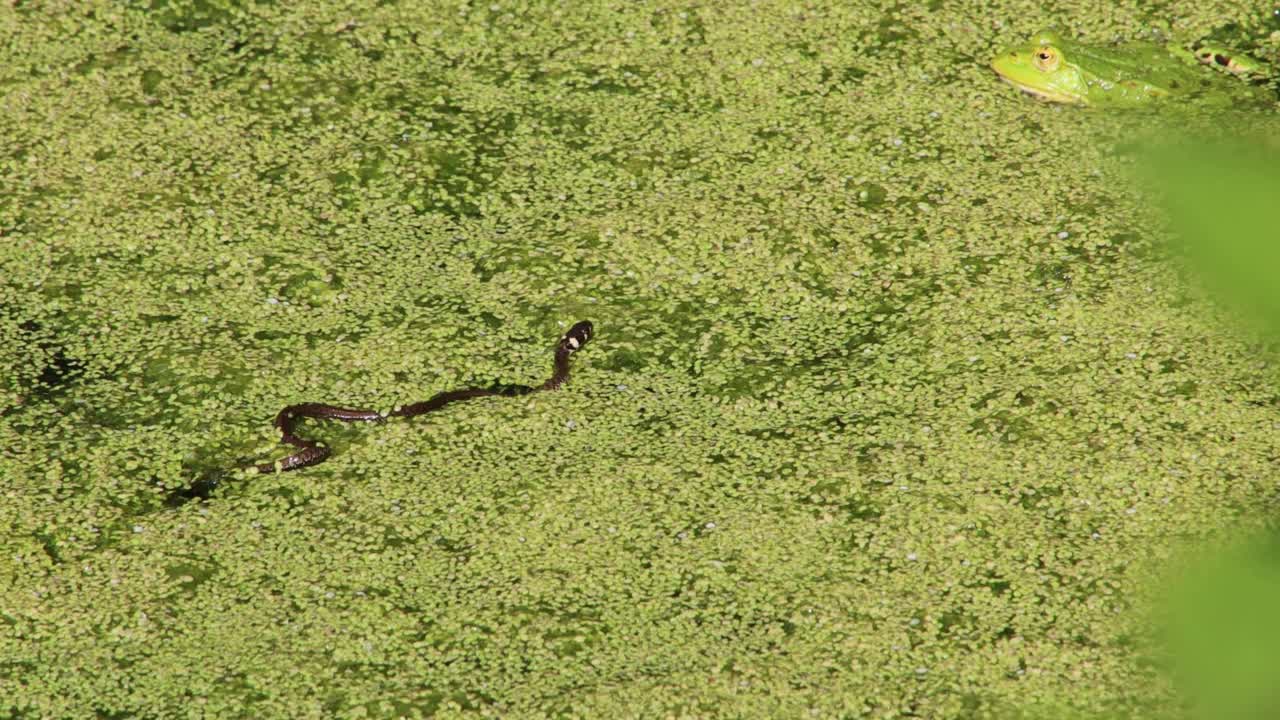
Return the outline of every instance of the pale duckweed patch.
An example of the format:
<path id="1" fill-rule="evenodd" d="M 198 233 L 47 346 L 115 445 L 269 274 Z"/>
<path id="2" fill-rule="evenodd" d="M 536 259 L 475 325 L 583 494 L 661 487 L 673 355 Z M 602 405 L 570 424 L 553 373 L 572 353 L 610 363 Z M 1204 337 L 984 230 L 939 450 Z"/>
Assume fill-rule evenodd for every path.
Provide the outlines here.
<path id="1" fill-rule="evenodd" d="M 1173 688 L 1148 654 L 1141 588 L 1178 543 L 1264 520 L 1275 499 L 1277 378 L 1265 352 L 1167 264 L 1161 218 L 1128 182 L 1129 145 L 1152 118 L 1076 112 L 1023 99 L 985 67 L 993 49 L 1050 21 L 1041 4 L 701 3 L 499 3 L 165 3 L 63 7 L 11 2 L 0 14 L 0 531 L 0 715 L 19 717 L 862 717 L 1179 716 Z M 164 496 L 201 475 L 281 455 L 270 420 L 284 404 L 316 400 L 384 411 L 453 387 L 544 379 L 556 339 L 579 318 L 597 324 L 566 388 L 523 398 L 480 399 L 405 422 L 306 425 L 336 452 L 325 464 L 292 474 L 233 473 L 209 501 L 166 509 Z M 1275 47 L 1264 10 L 1225 3 L 1134 8 L 1074 2 L 1073 29 L 1092 41 L 1143 31 L 1153 20 L 1190 38 L 1228 21 Z"/>

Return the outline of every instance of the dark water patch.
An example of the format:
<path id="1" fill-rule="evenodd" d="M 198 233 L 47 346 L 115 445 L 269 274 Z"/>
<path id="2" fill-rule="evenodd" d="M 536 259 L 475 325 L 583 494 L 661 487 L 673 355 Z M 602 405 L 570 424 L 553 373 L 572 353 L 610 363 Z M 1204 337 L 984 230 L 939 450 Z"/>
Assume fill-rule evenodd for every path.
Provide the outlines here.
<path id="1" fill-rule="evenodd" d="M 912 26 L 911 21 L 899 16 L 903 6 L 895 6 L 874 24 L 875 41 L 870 48 L 874 50 L 881 50 L 909 44 L 919 38 L 919 32 Z"/>
<path id="2" fill-rule="evenodd" d="M 1024 488 L 1018 491 L 1017 503 L 1025 510 L 1039 510 L 1054 504 L 1054 500 L 1063 496 L 1064 492 L 1060 486 L 1056 485 L 1040 485 L 1042 486 Z"/>
<path id="3" fill-rule="evenodd" d="M 366 189 L 384 176 L 384 167 L 388 154 L 386 149 L 377 145 L 369 145 L 358 151 L 356 168 L 351 171 L 343 170 L 328 176 L 335 192 L 350 194 L 346 192 L 354 188 Z"/>
<path id="4" fill-rule="evenodd" d="M 294 60 L 312 68 L 327 68 L 333 66 L 337 59 L 359 54 L 366 60 L 382 59 L 383 52 L 371 46 L 365 46 L 356 35 L 351 32 L 356 27 L 337 26 L 314 30 L 300 34 L 291 39 L 294 52 Z"/>
<path id="5" fill-rule="evenodd" d="M 863 435 L 874 435 L 878 426 L 878 421 L 886 417 L 891 417 L 892 413 L 885 411 L 866 414 L 862 413 L 842 414 L 826 418 L 818 422 L 815 428 L 822 429 L 834 428 L 836 431 L 853 433 Z"/>
<path id="6" fill-rule="evenodd" d="M 730 380 L 708 389 L 707 393 L 723 402 L 731 402 L 744 398 L 772 397 L 777 388 L 784 386 L 787 379 L 797 374 L 795 371 L 786 372 L 782 366 L 766 362 L 745 364 L 735 369 Z"/>
<path id="7" fill-rule="evenodd" d="M 630 95 L 639 95 L 648 85 L 650 75 L 649 70 L 638 65 L 622 64 L 618 65 L 583 65 L 573 68 L 555 68 L 541 67 L 525 74 L 529 82 L 541 85 L 552 85 L 587 94 Z M 534 59 L 535 65 L 540 63 L 540 59 Z"/>
<path id="8" fill-rule="evenodd" d="M 312 487 L 281 482 L 266 488 L 261 491 L 264 501 L 275 507 L 283 506 L 284 512 L 291 514 L 301 511 L 311 505 L 317 491 Z M 260 482 L 262 478 L 250 477 L 250 481 L 256 480 Z M 314 483 L 319 480 L 313 476 L 309 482 Z M 299 479 L 294 477 L 295 482 Z"/>
<path id="9" fill-rule="evenodd" d="M 1043 440 L 1042 436 L 1028 418 L 1008 410 L 1000 410 L 972 420 L 969 428 L 974 432 L 990 437 L 994 437 L 1007 444 L 1014 444 L 1025 440 L 1038 441 Z"/>
<path id="10" fill-rule="evenodd" d="M 846 66 L 828 67 L 823 69 L 821 79 L 824 85 L 830 85 L 834 89 L 847 89 L 861 84 L 862 80 L 868 75 L 870 71 L 855 65 L 844 65 Z"/>
<path id="11" fill-rule="evenodd" d="M 961 261 L 961 268 L 967 281 L 975 285 L 1006 260 L 1006 256 L 1002 254 L 994 254 L 992 255 L 965 255 Z"/>
<path id="12" fill-rule="evenodd" d="M 609 370 L 617 372 L 636 372 L 643 371 L 650 363 L 650 355 L 638 349 L 619 349 L 611 352 L 600 362 L 603 367 Z"/>
<path id="13" fill-rule="evenodd" d="M 288 58 L 289 50 L 285 45 L 277 46 L 274 40 L 253 36 L 252 44 L 241 53 L 242 57 L 227 56 L 221 59 L 226 69 L 212 79 L 213 86 L 231 88 L 238 94 L 245 109 L 253 111 L 265 124 L 278 130 L 308 132 L 333 124 L 346 124 L 349 120 L 352 107 L 377 103 L 370 95 L 380 86 L 350 77 L 349 73 L 327 72 L 325 66 L 313 69 Z M 288 72 L 283 72 L 279 66 L 288 63 Z"/>
<path id="14" fill-rule="evenodd" d="M 674 433 L 679 426 L 681 421 L 679 417 L 664 412 L 660 406 L 652 409 L 642 407 L 637 410 L 638 417 L 630 424 L 635 431 L 659 438 L 667 437 Z"/>
<path id="15" fill-rule="evenodd" d="M 39 401 L 49 401 L 64 397 L 84 378 L 88 364 L 86 360 L 76 355 L 59 337 L 56 331 L 49 329 L 45 322 L 29 319 L 18 323 L 15 342 L 26 347 L 29 362 L 24 369 L 13 376 L 19 391 L 25 398 L 24 406 Z M 55 320 L 69 321 L 63 316 L 57 316 Z"/>
<path id="16" fill-rule="evenodd" d="M 976 399 L 970 404 L 970 408 L 976 410 L 986 409 L 990 401 L 1003 394 L 1003 389 L 997 389 L 991 391 Z"/>
<path id="17" fill-rule="evenodd" d="M 557 658 L 572 658 L 597 645 L 605 629 L 599 612 L 587 609 L 579 610 L 565 610 L 546 601 L 531 605 L 520 605 L 507 607 L 504 612 L 515 621 L 518 626 L 538 635 L 544 647 L 549 648 Z M 569 578 L 566 572 L 564 580 Z"/>
<path id="18" fill-rule="evenodd" d="M 1139 235 L 1135 233 L 1116 233 L 1103 240 L 1091 241 L 1081 237 L 1073 236 L 1067 240 L 1059 239 L 1054 244 L 1057 249 L 1073 261 L 1092 266 L 1103 267 L 1113 265 L 1124 256 L 1133 254 L 1139 257 L 1146 255 L 1151 248 L 1150 244 L 1143 244 Z"/>
<path id="19" fill-rule="evenodd" d="M 954 608 L 941 612 L 938 616 L 938 636 L 945 638 L 951 637 L 953 638 L 960 637 L 976 639 L 976 631 L 979 625 L 979 617 L 966 609 Z"/>
<path id="20" fill-rule="evenodd" d="M 300 304 L 312 307 L 319 307 L 329 304 L 344 287 L 341 277 L 331 272 L 323 272 L 312 270 L 303 270 L 289 275 L 278 291 L 279 298 L 295 304 Z"/>
<path id="21" fill-rule="evenodd" d="M 141 377 L 145 387 L 163 387 L 169 396 L 177 401 L 198 404 L 200 400 L 215 396 L 238 396 L 245 392 L 253 380 L 256 371 L 241 360 L 226 357 L 221 364 L 210 367 L 201 367 L 198 360 L 204 357 L 204 350 L 197 348 L 187 350 L 153 358 L 144 364 Z"/>
<path id="22" fill-rule="evenodd" d="M 413 167 L 421 178 L 396 182 L 399 201 L 410 205 L 419 213 L 442 213 L 457 220 L 480 217 L 480 201 L 500 179 L 506 170 L 503 162 L 509 142 L 519 120 L 513 112 L 472 113 L 443 101 L 417 111 L 419 126 L 427 129 L 396 141 L 401 153 L 409 156 L 403 162 Z"/>
<path id="23" fill-rule="evenodd" d="M 648 74 L 644 69 L 637 66 L 620 65 L 616 67 L 586 67 L 562 81 L 566 86 L 591 92 L 600 92 L 610 94 L 634 95 L 644 88 Z"/>
<path id="24" fill-rule="evenodd" d="M 220 569 L 218 563 L 211 561 L 191 561 L 172 564 L 164 567 L 164 573 L 169 580 L 176 581 L 178 593 L 190 595 L 194 593 L 201 585 L 214 577 Z"/>
<path id="25" fill-rule="evenodd" d="M 599 152 L 592 155 L 592 160 L 617 169 L 624 180 L 631 181 L 633 193 L 650 190 L 664 178 L 678 176 L 684 181 L 696 183 L 706 182 L 712 178 L 710 164 L 704 163 L 701 155 L 695 149 L 681 148 L 664 150 L 651 149 L 640 152 L 623 147 Z"/>
<path id="26" fill-rule="evenodd" d="M 83 375 L 85 364 L 83 360 L 71 356 L 64 348 L 55 346 L 42 348 L 45 359 L 40 374 L 36 377 L 37 388 L 33 394 L 36 399 L 47 399 L 57 394 L 65 393 L 69 385 Z"/>
<path id="27" fill-rule="evenodd" d="M 298 334 L 296 331 L 288 329 L 262 329 L 254 332 L 250 337 L 258 343 L 268 344 L 294 337 Z"/>
<path id="28" fill-rule="evenodd" d="M 246 418 L 225 418 L 224 423 L 236 425 L 236 431 L 229 436 L 200 433 L 198 428 L 192 428 L 187 436 L 199 444 L 189 449 L 182 460 L 175 477 L 170 475 L 164 477 L 152 476 L 152 483 L 162 498 L 158 503 L 170 507 L 176 507 L 196 499 L 207 499 L 222 488 L 238 480 L 240 469 L 249 467 L 259 459 L 254 457 L 260 443 L 254 424 Z M 187 422 L 188 429 L 193 423 Z"/>
<path id="29" fill-rule="evenodd" d="M 136 59 L 138 54 L 136 50 L 126 45 L 111 51 L 94 53 L 89 53 L 84 59 L 72 66 L 72 73 L 79 75 L 88 75 L 100 70 L 109 70 L 128 65 Z"/>
<path id="30" fill-rule="evenodd" d="M 217 468 L 208 468 L 193 474 L 194 478 L 187 484 L 169 491 L 164 497 L 163 505 L 170 508 L 176 508 L 195 500 L 204 500 L 208 499 L 231 478 L 231 471 Z"/>
<path id="31" fill-rule="evenodd" d="M 63 553 L 62 546 L 62 541 L 56 532 L 50 529 L 45 529 L 34 533 L 33 535 L 40 545 L 42 550 L 52 563 L 56 565 L 63 564 L 66 560 Z"/>
<path id="32" fill-rule="evenodd" d="M 905 255 L 908 249 L 924 239 L 921 230 L 909 231 L 900 230 L 876 231 L 866 241 L 873 256 L 879 260 L 892 260 L 900 258 Z"/>
<path id="33" fill-rule="evenodd" d="M 926 459 L 926 452 L 919 444 L 909 441 L 891 440 L 865 442 L 855 448 L 854 453 L 855 464 L 865 473 L 872 473 L 883 462 L 905 458 L 909 464 L 923 464 Z M 889 485 L 878 483 L 872 487 L 885 488 Z"/>
<path id="34" fill-rule="evenodd" d="M 138 317 L 147 327 L 152 327 L 168 325 L 180 320 L 183 316 L 173 314 L 155 313 L 140 313 Z"/>
<path id="35" fill-rule="evenodd" d="M 798 367 L 806 368 L 814 371 L 844 363 L 851 358 L 861 357 L 868 348 L 883 345 L 890 328 L 886 328 L 883 324 L 874 326 L 861 326 L 856 323 L 848 323 L 851 328 L 866 327 L 859 331 L 852 331 L 843 335 L 844 339 L 826 349 L 810 354 L 798 363 Z M 834 381 L 823 389 L 830 391 L 844 385 Z"/>
<path id="36" fill-rule="evenodd" d="M 170 32 L 179 34 L 193 32 L 216 25 L 226 24 L 236 16 L 236 10 L 228 4 L 211 0 L 151 0 L 140 8 L 155 22 Z"/>
<path id="37" fill-rule="evenodd" d="M 1024 408 L 1034 406 L 1036 403 L 1036 395 L 1028 389 L 1024 388 L 1016 392 L 1014 396 L 1014 403 L 1018 406 Z"/>
<path id="38" fill-rule="evenodd" d="M 435 537 L 432 541 L 432 545 L 437 549 L 450 556 L 454 562 L 462 563 L 466 563 L 470 558 L 475 546 L 463 539 L 457 539 L 446 537 L 441 535 Z"/>
<path id="39" fill-rule="evenodd" d="M 828 323 L 822 320 L 815 329 L 812 318 L 772 318 L 750 313 L 734 320 L 738 329 L 749 329 L 748 336 L 761 339 L 749 347 L 712 341 L 706 344 L 707 352 L 700 362 L 700 368 L 716 367 L 716 376 L 729 378 L 707 386 L 707 393 L 724 401 L 732 401 L 744 397 L 767 397 L 774 389 L 799 378 L 812 378 L 820 388 L 829 391 L 848 386 L 838 377 L 847 377 L 850 365 L 857 365 L 867 348 L 881 345 L 898 332 L 909 332 L 909 322 L 900 305 L 885 301 L 871 306 L 855 316 L 842 318 L 834 332 Z M 798 346 L 803 352 L 794 352 Z"/>
<path id="40" fill-rule="evenodd" d="M 290 176 L 290 167 L 288 163 L 279 163 L 258 170 L 255 174 L 256 180 L 260 183 L 268 185 L 277 185 Z"/>
<path id="41" fill-rule="evenodd" d="M 139 78 L 139 88 L 145 97 L 155 97 L 159 92 L 167 78 L 161 71 L 152 68 L 148 68 L 142 72 Z"/>
<path id="42" fill-rule="evenodd" d="M 683 53 L 706 44 L 707 29 L 705 23 L 700 16 L 700 8 L 694 4 L 681 7 L 673 7 L 656 10 L 650 17 L 649 25 L 663 37 L 662 44 L 676 47 Z"/>
<path id="43" fill-rule="evenodd" d="M 859 523 L 876 521 L 883 515 L 883 508 L 859 485 L 843 479 L 834 479 L 820 482 L 807 489 L 797 501 L 803 506 L 807 507 L 815 517 L 831 515 L 849 522 Z"/>
<path id="44" fill-rule="evenodd" d="M 579 151 L 586 149 L 589 145 L 591 115 L 571 110 L 563 110 L 549 106 L 529 109 L 522 117 L 536 125 L 542 133 L 563 143 L 569 149 Z M 601 154 L 602 159 L 609 159 L 614 156 Z"/>
<path id="45" fill-rule="evenodd" d="M 1030 273 L 1030 278 L 1040 285 L 1059 287 L 1067 289 L 1072 287 L 1073 279 L 1072 264 L 1063 260 L 1047 260 L 1036 264 Z"/>
<path id="46" fill-rule="evenodd" d="M 751 134 L 759 143 L 767 148 L 771 146 L 776 147 L 785 146 L 789 147 L 794 145 L 794 138 L 792 133 L 788 132 L 787 128 L 780 125 L 776 125 L 754 129 Z"/>
<path id="47" fill-rule="evenodd" d="M 383 552 L 405 547 L 417 547 L 422 541 L 422 531 L 418 531 L 398 525 L 383 526 L 380 546 Z"/>

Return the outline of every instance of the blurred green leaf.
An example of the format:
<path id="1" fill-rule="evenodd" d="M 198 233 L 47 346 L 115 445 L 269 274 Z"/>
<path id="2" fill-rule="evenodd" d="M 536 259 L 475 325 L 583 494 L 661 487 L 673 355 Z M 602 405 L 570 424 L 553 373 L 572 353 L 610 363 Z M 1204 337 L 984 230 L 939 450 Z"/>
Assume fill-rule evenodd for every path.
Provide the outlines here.
<path id="1" fill-rule="evenodd" d="M 1261 540 L 1247 543 L 1221 554 L 1215 554 L 1194 566 L 1175 588 L 1170 599 L 1169 640 L 1174 659 L 1174 673 L 1197 709 L 1197 718 L 1259 720 L 1280 717 L 1280 629 L 1280 535 Z"/>
<path id="2" fill-rule="evenodd" d="M 1245 313 L 1254 316 L 1274 333 L 1280 333 L 1280 234 L 1280 152 L 1263 141 L 1229 140 L 1199 141 L 1183 139 L 1146 152 L 1141 170 L 1162 199 L 1175 230 L 1183 240 L 1187 256 L 1201 276 L 1229 302 Z"/>

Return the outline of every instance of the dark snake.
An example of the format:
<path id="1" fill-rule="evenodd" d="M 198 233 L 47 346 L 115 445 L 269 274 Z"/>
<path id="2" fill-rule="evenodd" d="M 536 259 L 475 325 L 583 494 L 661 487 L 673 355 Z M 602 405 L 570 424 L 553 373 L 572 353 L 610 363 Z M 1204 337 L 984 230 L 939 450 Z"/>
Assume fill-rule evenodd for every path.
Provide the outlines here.
<path id="1" fill-rule="evenodd" d="M 594 332 L 592 322 L 583 320 L 573 325 L 557 343 L 552 375 L 539 386 L 503 385 L 487 388 L 474 387 L 442 392 L 426 400 L 398 407 L 386 414 L 377 411 L 347 408 L 321 403 L 303 403 L 286 406 L 275 416 L 274 425 L 280 432 L 282 441 L 297 448 L 296 452 L 272 462 L 252 465 L 259 473 L 285 472 L 319 464 L 331 455 L 331 449 L 317 441 L 299 436 L 294 430 L 299 419 L 306 418 L 327 419 L 348 422 L 379 422 L 391 417 L 413 417 L 440 409 L 451 403 L 487 396 L 517 396 L 557 389 L 569 380 L 570 372 L 570 357 L 588 343 Z M 176 491 L 169 496 L 168 504 L 175 505 L 197 497 L 204 498 L 218 485 L 225 471 L 217 471 L 203 475 L 188 487 Z"/>

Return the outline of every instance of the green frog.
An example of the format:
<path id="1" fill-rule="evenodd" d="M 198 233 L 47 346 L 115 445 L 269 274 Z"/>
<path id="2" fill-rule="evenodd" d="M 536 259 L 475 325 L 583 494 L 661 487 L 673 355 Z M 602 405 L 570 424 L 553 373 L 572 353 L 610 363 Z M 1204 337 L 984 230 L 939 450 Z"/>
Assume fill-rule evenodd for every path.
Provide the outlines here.
<path id="1" fill-rule="evenodd" d="M 1146 105 L 1161 98 L 1172 96 L 1198 96 L 1230 102 L 1233 96 L 1213 76 L 1194 67 L 1197 62 L 1210 65 L 1235 75 L 1263 75 L 1263 65 L 1250 58 L 1210 46 L 1201 46 L 1194 50 L 1143 43 L 1107 48 L 1076 43 L 1048 30 L 1037 33 L 1027 42 L 1004 49 L 991 60 L 991 67 L 1005 80 L 1019 89 L 1045 101 L 1107 107 L 1130 107 Z"/>

